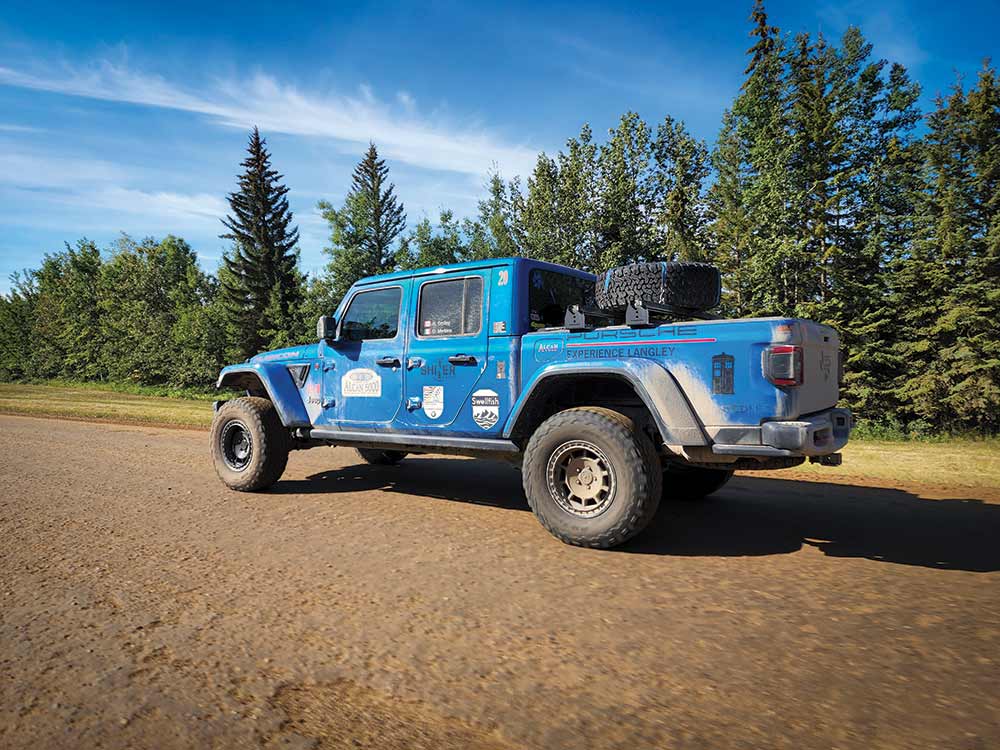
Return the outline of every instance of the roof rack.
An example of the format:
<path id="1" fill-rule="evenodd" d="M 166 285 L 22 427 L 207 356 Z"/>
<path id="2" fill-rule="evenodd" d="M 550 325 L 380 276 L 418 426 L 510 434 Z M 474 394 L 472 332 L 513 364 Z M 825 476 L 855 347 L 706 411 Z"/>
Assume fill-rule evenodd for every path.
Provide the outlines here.
<path id="1" fill-rule="evenodd" d="M 572 305 L 566 309 L 563 327 L 571 331 L 584 331 L 593 329 L 587 318 L 598 318 L 604 321 L 623 323 L 630 327 L 648 327 L 660 325 L 667 320 L 688 320 L 695 319 L 708 320 L 719 319 L 714 315 L 703 311 L 681 308 L 635 300 L 627 306 L 623 322 L 621 314 L 595 308 Z"/>
<path id="2" fill-rule="evenodd" d="M 586 307 L 575 304 L 567 307 L 564 320 L 564 327 L 571 331 L 578 331 L 589 330 L 593 327 L 587 321 L 588 317 L 610 321 L 614 321 L 616 317 L 613 313 L 596 308 Z"/>
<path id="3" fill-rule="evenodd" d="M 635 300 L 626 307 L 625 324 L 631 327 L 644 327 L 660 325 L 666 318 L 673 321 L 694 319 L 709 320 L 717 319 L 719 317 L 705 311 L 677 307 Z M 659 318 L 658 320 L 651 320 L 651 313 Z"/>

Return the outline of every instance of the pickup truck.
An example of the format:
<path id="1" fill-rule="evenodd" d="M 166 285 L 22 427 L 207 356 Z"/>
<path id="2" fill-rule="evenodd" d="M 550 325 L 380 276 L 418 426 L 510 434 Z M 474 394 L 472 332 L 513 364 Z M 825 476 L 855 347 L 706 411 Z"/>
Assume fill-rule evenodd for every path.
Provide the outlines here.
<path id="1" fill-rule="evenodd" d="M 782 469 L 808 461 L 837 466 L 853 425 L 850 411 L 837 407 L 840 379 L 839 338 L 832 328 L 794 318 L 718 319 L 708 311 L 720 303 L 719 272 L 703 263 L 638 263 L 597 275 L 527 258 L 503 258 L 391 273 L 359 280 L 333 314 L 318 319 L 317 342 L 263 353 L 222 369 L 216 387 L 246 392 L 246 397 L 216 402 L 210 442 L 214 463 L 222 482 L 236 491 L 260 491 L 279 481 L 291 450 L 325 446 L 352 446 L 368 464 L 397 465 L 409 454 L 455 454 L 510 460 L 520 466 L 527 501 L 541 524 L 562 542 L 606 549 L 632 538 L 649 523 L 662 499 L 701 498 L 721 488 L 738 469 Z"/>

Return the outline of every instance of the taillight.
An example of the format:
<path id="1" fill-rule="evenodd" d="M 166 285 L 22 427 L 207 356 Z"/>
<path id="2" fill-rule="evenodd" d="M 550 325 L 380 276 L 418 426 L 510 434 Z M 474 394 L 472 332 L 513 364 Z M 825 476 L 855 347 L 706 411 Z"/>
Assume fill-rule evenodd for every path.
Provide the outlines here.
<path id="1" fill-rule="evenodd" d="M 773 345 L 764 350 L 762 363 L 764 376 L 772 383 L 779 386 L 797 386 L 803 383 L 803 353 L 801 347 L 789 345 Z"/>

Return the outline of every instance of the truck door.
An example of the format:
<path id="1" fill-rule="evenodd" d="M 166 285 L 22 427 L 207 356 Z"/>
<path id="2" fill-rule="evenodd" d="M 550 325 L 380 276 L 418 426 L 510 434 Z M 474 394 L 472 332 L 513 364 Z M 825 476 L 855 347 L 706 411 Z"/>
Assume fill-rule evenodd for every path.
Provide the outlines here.
<path id="1" fill-rule="evenodd" d="M 448 427 L 451 434 L 490 429 L 499 419 L 497 394 L 492 391 L 480 393 L 476 387 L 487 365 L 488 341 L 485 310 L 488 303 L 488 269 L 451 276 L 415 280 L 410 309 L 415 325 L 410 335 L 405 366 L 405 411 L 399 418 L 410 429 L 434 430 Z"/>
<path id="2" fill-rule="evenodd" d="M 332 405 L 325 412 L 330 415 L 329 422 L 351 428 L 374 427 L 392 422 L 400 408 L 403 394 L 403 373 L 402 364 L 406 335 L 405 326 L 402 322 L 402 307 L 410 280 L 358 290 L 349 301 L 338 325 L 338 339 L 326 352 L 324 380 L 324 403 Z"/>

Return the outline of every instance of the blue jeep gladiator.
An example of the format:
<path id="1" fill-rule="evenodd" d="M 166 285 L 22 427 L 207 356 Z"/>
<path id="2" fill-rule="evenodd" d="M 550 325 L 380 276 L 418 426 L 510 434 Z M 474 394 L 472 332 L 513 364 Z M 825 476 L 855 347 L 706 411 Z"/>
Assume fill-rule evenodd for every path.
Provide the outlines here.
<path id="1" fill-rule="evenodd" d="M 833 329 L 805 320 L 785 318 L 722 320 L 708 312 L 719 304 L 721 285 L 717 269 L 698 263 L 636 263 L 598 275 L 525 258 L 504 258 L 387 274 L 357 281 L 333 315 L 319 318 L 316 343 L 263 353 L 222 370 L 216 387 L 246 391 L 246 397 L 217 403 L 210 445 L 218 474 L 230 489 L 260 491 L 279 481 L 291 450 L 334 445 L 355 447 L 364 461 L 391 466 L 412 453 L 461 454 L 510 460 L 520 464 L 527 501 L 545 528 L 566 543 L 605 548 L 625 542 L 647 526 L 662 499 L 703 497 L 723 486 L 737 469 L 779 469 L 810 461 L 836 466 L 853 424 L 849 410 L 837 408 L 840 376 L 839 338 Z"/>

